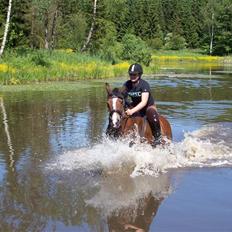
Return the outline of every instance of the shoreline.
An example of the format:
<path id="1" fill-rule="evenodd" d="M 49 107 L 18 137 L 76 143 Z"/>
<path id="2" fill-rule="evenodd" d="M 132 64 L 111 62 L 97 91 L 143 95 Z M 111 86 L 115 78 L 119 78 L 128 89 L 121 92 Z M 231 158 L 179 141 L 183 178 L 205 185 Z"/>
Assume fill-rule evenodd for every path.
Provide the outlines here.
<path id="1" fill-rule="evenodd" d="M 122 61 L 116 64 L 113 64 L 98 57 L 94 57 L 87 54 L 81 54 L 68 51 L 69 52 L 56 50 L 51 53 L 43 50 L 35 51 L 36 52 L 31 51 L 23 55 L 20 55 L 16 53 L 10 53 L 0 62 L 0 85 L 6 86 L 7 85 L 18 85 L 48 82 L 67 81 L 88 80 L 105 79 L 121 77 L 126 75 L 129 66 L 132 61 Z M 228 65 L 228 66 L 232 65 L 232 56 L 221 57 L 217 56 L 207 56 L 195 51 L 181 50 L 183 51 L 160 51 L 153 53 L 151 62 L 149 67 L 144 67 L 144 73 L 149 74 L 156 74 L 160 70 L 160 66 L 167 64 L 173 64 L 180 65 L 184 64 L 189 65 L 202 65 L 208 67 Z"/>

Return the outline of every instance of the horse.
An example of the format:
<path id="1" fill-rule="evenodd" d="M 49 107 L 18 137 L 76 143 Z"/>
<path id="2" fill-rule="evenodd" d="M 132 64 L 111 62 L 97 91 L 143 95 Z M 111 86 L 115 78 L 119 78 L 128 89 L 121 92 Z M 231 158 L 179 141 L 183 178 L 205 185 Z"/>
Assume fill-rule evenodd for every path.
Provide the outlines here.
<path id="1" fill-rule="evenodd" d="M 109 84 L 105 83 L 107 94 L 107 105 L 109 113 L 109 122 L 106 133 L 109 137 L 113 138 L 117 138 L 122 136 L 126 137 L 127 136 L 132 135 L 133 140 L 138 134 L 141 142 L 146 142 L 152 145 L 154 140 L 153 134 L 149 124 L 145 117 L 137 116 L 130 116 L 126 115 L 125 110 L 125 101 L 122 92 L 119 88 L 115 88 L 112 90 Z M 163 115 L 159 115 L 159 119 L 161 130 L 162 140 L 162 144 L 172 141 L 172 133 L 171 126 L 169 122 Z M 135 141 L 131 141 L 130 146 L 134 144 Z"/>

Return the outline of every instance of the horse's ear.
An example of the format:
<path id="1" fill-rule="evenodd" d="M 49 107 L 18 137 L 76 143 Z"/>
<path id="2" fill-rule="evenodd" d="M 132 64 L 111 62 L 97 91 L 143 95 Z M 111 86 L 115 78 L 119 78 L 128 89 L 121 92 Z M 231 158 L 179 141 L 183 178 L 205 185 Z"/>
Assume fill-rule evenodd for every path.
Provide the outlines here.
<path id="1" fill-rule="evenodd" d="M 112 94 L 112 90 L 109 84 L 110 83 L 105 83 L 106 90 L 108 94 L 108 96 Z"/>

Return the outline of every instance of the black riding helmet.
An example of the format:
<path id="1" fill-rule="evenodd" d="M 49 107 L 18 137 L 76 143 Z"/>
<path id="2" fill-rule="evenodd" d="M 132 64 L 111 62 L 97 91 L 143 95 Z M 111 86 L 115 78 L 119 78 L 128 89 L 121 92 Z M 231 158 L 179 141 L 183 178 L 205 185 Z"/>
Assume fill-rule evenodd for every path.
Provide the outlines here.
<path id="1" fill-rule="evenodd" d="M 128 71 L 129 75 L 134 74 L 139 74 L 140 78 L 143 73 L 143 69 L 141 65 L 137 63 L 133 64 L 131 64 Z"/>
<path id="2" fill-rule="evenodd" d="M 130 79 L 133 83 L 137 83 L 140 79 L 143 73 L 143 70 L 141 65 L 137 63 L 130 65 L 128 72 L 130 77 Z"/>

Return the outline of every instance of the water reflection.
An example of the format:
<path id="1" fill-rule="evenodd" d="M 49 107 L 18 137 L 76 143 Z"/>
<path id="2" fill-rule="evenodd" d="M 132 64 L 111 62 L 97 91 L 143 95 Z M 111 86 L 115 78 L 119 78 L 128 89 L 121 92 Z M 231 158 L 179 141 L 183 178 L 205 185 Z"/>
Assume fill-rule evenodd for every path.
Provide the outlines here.
<path id="1" fill-rule="evenodd" d="M 11 167 L 13 171 L 14 161 L 14 151 L 11 139 L 11 136 L 9 132 L 8 122 L 8 118 L 5 108 L 4 102 L 2 97 L 0 97 L 0 108 L 2 112 L 3 118 L 3 122 L 5 130 L 6 137 L 7 139 L 7 144 L 9 149 L 9 153 L 10 165 L 9 163 L 10 169 Z"/>
<path id="2" fill-rule="evenodd" d="M 81 87 L 77 84 L 69 90 L 51 91 L 26 91 L 2 94 L 0 114 L 0 198 L 0 231 L 106 231 L 141 230 L 148 231 L 163 200 L 170 192 L 170 179 L 166 175 L 156 178 L 147 176 L 134 178 L 118 173 L 114 176 L 104 175 L 98 170 L 94 172 L 81 172 L 81 170 L 69 170 L 61 172 L 60 170 L 47 172 L 44 168 L 50 161 L 55 159 L 65 152 L 93 145 L 98 142 L 105 129 L 107 121 L 106 99 L 103 81 L 98 83 L 90 83 L 85 87 Z M 171 77 L 156 76 L 148 77 L 160 112 L 169 118 L 172 123 L 175 141 L 181 140 L 183 136 L 183 130 L 194 130 L 207 123 L 232 121 L 232 98 L 231 91 L 232 83 L 231 74 L 216 73 L 212 70 L 211 77 L 194 75 L 190 77 Z M 118 84 L 122 80 L 115 80 L 113 84 Z"/>
<path id="3" fill-rule="evenodd" d="M 106 217 L 109 231 L 149 231 L 149 228 L 152 223 L 160 205 L 163 199 L 170 194 L 170 180 L 167 175 L 163 175 L 157 178 L 146 176 L 140 176 L 135 178 L 131 178 L 127 176 L 109 176 L 99 182 L 100 189 L 91 199 L 87 201 L 89 205 L 93 206 Z"/>
<path id="4" fill-rule="evenodd" d="M 150 226 L 157 212 L 162 199 L 157 199 L 150 194 L 149 195 L 143 198 L 138 200 L 138 204 L 137 208 L 125 208 L 121 210 L 118 212 L 112 214 L 108 219 L 109 231 L 113 232 L 132 231 L 140 232 L 149 231 Z"/>

